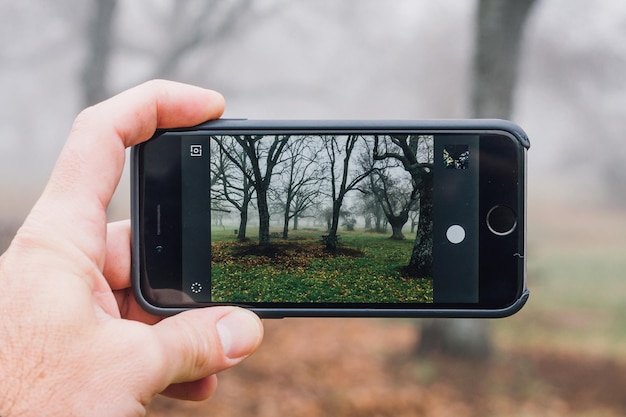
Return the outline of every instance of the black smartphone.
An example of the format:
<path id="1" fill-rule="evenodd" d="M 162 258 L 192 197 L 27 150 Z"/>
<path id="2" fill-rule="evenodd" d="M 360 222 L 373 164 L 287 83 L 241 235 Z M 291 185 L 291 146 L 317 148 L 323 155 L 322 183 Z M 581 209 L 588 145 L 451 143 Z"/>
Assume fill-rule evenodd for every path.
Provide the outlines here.
<path id="1" fill-rule="evenodd" d="M 527 301 L 525 245 L 525 191 L 527 136 L 517 124 L 499 120 L 395 121 L 286 121 L 216 120 L 194 127 L 161 131 L 132 150 L 132 225 L 133 283 L 137 299 L 148 312 L 166 315 L 192 308 L 216 305 L 240 305 L 251 309 L 263 317 L 316 316 L 366 317 L 503 317 L 517 312 Z"/>

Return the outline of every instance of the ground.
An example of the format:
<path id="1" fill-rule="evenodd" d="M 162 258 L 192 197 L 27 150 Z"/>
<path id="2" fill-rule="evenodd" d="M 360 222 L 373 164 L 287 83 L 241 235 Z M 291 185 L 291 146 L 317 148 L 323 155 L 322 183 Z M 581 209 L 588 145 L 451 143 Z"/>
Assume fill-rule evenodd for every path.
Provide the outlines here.
<path id="1" fill-rule="evenodd" d="M 220 375 L 220 386 L 214 398 L 204 403 L 188 403 L 159 398 L 151 405 L 148 416 L 272 416 L 313 417 L 328 416 L 372 417 L 376 416 L 457 417 L 514 416 L 623 416 L 626 412 L 626 363 L 573 351 L 500 349 L 494 358 L 484 361 L 473 361 L 441 357 L 424 358 L 415 356 L 414 350 L 418 335 L 414 321 L 404 320 L 340 319 L 285 319 L 266 322 L 266 339 L 259 352 L 242 365 Z"/>
<path id="2" fill-rule="evenodd" d="M 148 417 L 243 416 L 279 416 L 302 417 L 340 416 L 361 417 L 407 416 L 424 417 L 614 417 L 626 415 L 626 282 L 626 211 L 588 207 L 581 205 L 531 201 L 528 216 L 528 260 L 530 299 L 522 311 L 510 318 L 489 321 L 495 345 L 495 356 L 487 361 L 471 361 L 442 357 L 425 358 L 413 354 L 419 335 L 415 320 L 341 319 L 298 319 L 266 320 L 266 338 L 259 351 L 241 365 L 220 375 L 220 386 L 214 398 L 204 403 L 188 403 L 158 398 L 149 409 Z"/>

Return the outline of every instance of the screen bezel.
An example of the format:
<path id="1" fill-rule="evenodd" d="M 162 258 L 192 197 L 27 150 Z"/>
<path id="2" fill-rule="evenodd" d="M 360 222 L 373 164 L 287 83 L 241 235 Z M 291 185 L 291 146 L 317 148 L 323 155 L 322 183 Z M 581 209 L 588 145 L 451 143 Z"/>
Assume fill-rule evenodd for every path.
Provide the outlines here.
<path id="1" fill-rule="evenodd" d="M 283 122 L 238 120 L 234 121 L 220 120 L 192 128 L 158 132 L 155 136 L 259 134 L 347 134 L 351 133 L 372 134 L 468 134 L 481 136 L 480 145 L 481 162 L 480 166 L 479 239 L 479 289 L 480 299 L 478 303 L 423 303 L 419 304 L 367 303 L 350 304 L 336 303 L 257 303 L 245 306 L 266 317 L 305 316 L 405 316 L 498 317 L 511 314 L 523 305 L 528 295 L 525 274 L 525 155 L 528 144 L 526 136 L 520 128 L 508 122 L 498 121 L 358 122 Z M 164 295 L 154 291 L 156 280 L 165 279 L 169 288 L 182 288 L 180 281 L 182 264 L 181 245 L 171 236 L 180 236 L 181 221 L 168 223 L 169 235 L 157 237 L 147 231 L 156 229 L 145 225 L 149 218 L 159 215 L 181 219 L 182 213 L 176 203 L 181 200 L 180 173 L 180 147 L 177 140 L 171 140 L 170 148 L 157 151 L 162 157 L 157 170 L 145 165 L 145 150 L 153 145 L 142 144 L 133 149 L 133 277 L 137 298 L 147 310 L 159 314 L 169 314 L 191 308 L 225 303 L 198 303 L 179 295 L 171 297 L 171 289 Z M 486 224 L 487 212 L 496 204 L 510 205 L 518 213 L 518 223 L 515 231 L 504 237 L 491 234 Z M 146 203 L 155 195 L 168 195 L 160 214 L 147 215 L 145 211 Z M 488 164 L 482 154 L 503 152 L 503 146 L 515 168 L 502 163 Z M 162 246 L 168 248 L 166 257 L 145 249 L 157 247 L 159 240 L 168 239 Z M 504 137 L 509 140 L 503 141 L 497 137 Z"/>

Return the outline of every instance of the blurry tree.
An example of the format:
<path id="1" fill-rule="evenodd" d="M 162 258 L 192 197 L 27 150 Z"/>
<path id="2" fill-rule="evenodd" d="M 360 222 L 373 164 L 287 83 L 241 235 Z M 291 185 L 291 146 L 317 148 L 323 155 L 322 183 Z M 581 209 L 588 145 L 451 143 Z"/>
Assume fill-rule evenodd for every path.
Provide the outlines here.
<path id="1" fill-rule="evenodd" d="M 164 43 L 159 45 L 158 49 L 153 51 L 155 60 L 152 77 L 166 78 L 170 79 L 176 77 L 187 56 L 197 53 L 208 46 L 215 50 L 217 44 L 224 42 L 250 13 L 252 0 L 234 0 L 225 2 L 220 0 L 177 0 L 171 2 L 157 20 L 164 22 L 163 27 Z"/>
<path id="2" fill-rule="evenodd" d="M 157 32 L 165 41 L 148 45 L 140 44 L 134 39 L 125 39 L 113 36 L 117 5 L 117 0 L 93 0 L 90 20 L 88 29 L 85 59 L 82 72 L 83 104 L 90 105 L 102 100 L 111 94 L 108 76 L 113 52 L 123 50 L 131 51 L 135 56 L 144 56 L 151 64 L 143 79 L 158 78 L 177 78 L 185 58 L 210 44 L 213 50 L 221 42 L 225 41 L 251 11 L 251 0 L 235 0 L 227 2 L 216 0 L 182 0 L 166 2 L 164 7 L 152 7 L 146 12 L 152 14 L 157 27 L 163 29 Z"/>
<path id="3" fill-rule="evenodd" d="M 117 4 L 117 0 L 95 0 L 91 7 L 93 7 L 91 19 L 88 26 L 86 56 L 82 75 L 83 97 L 83 105 L 88 106 L 92 105 L 106 98 L 109 94 L 106 83 L 106 79 L 110 62 L 112 46 L 112 30 L 114 17 Z"/>
<path id="4" fill-rule="evenodd" d="M 473 117 L 482 118 L 498 118 L 507 119 L 511 118 L 515 90 L 520 64 L 519 53 L 525 24 L 532 6 L 536 0 L 520 0 L 512 1 L 490 0 L 480 0 L 476 16 L 475 46 L 473 60 L 472 77 L 471 106 Z"/>
<path id="5" fill-rule="evenodd" d="M 504 1 L 500 0 L 479 0 L 476 18 L 475 48 L 473 57 L 471 103 L 473 116 L 479 118 L 511 118 L 514 95 L 520 59 L 519 53 L 525 24 L 535 0 Z M 439 319 L 422 321 L 420 340 L 416 349 L 422 354 L 435 352 L 477 358 L 489 356 L 493 349 L 486 321 L 478 319 Z"/>

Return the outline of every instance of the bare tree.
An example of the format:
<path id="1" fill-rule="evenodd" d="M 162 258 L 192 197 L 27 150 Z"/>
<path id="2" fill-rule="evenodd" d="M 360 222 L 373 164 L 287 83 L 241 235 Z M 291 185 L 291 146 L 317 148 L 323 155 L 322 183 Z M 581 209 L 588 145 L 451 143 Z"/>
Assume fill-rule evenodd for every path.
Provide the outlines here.
<path id="1" fill-rule="evenodd" d="M 419 194 L 419 216 L 417 230 L 411 257 L 406 269 L 412 276 L 421 277 L 432 277 L 432 249 L 433 245 L 432 232 L 433 184 L 432 168 L 433 164 L 432 145 L 433 137 L 429 135 L 393 135 L 384 140 L 377 136 L 375 137 L 374 154 L 374 160 L 383 160 L 390 158 L 399 161 L 412 178 L 414 186 Z"/>
<path id="2" fill-rule="evenodd" d="M 475 51 L 473 63 L 471 103 L 474 117 L 509 119 L 512 113 L 514 93 L 518 75 L 520 47 L 524 26 L 535 0 L 504 1 L 498 0 L 480 0 L 476 17 Z M 442 319 L 423 322 L 417 350 L 420 354 L 438 352 L 474 358 L 481 358 L 489 356 L 493 349 L 486 322 L 481 320 L 461 319 Z"/>
<path id="3" fill-rule="evenodd" d="M 405 240 L 402 230 L 409 218 L 409 213 L 419 200 L 417 187 L 413 186 L 405 181 L 403 181 L 380 170 L 376 170 L 370 176 L 370 187 L 384 213 L 386 218 L 392 229 L 392 234 L 390 238 L 396 240 Z M 410 194 L 403 192 L 408 190 Z"/>
<path id="4" fill-rule="evenodd" d="M 84 106 L 92 105 L 106 98 L 109 94 L 106 77 L 108 73 L 112 48 L 112 27 L 117 4 L 117 0 L 95 0 L 93 3 L 93 10 L 90 22 L 88 26 L 87 41 L 87 55 L 84 64 L 82 75 L 83 96 Z"/>
<path id="5" fill-rule="evenodd" d="M 415 181 L 413 181 L 411 176 L 397 161 L 388 158 L 383 166 L 380 166 L 374 169 L 369 177 L 369 186 L 366 192 L 371 192 L 392 228 L 392 234 L 391 239 L 400 240 L 406 239 L 402 231 L 409 218 L 409 212 L 418 204 L 419 198 L 419 190 Z"/>
<path id="6" fill-rule="evenodd" d="M 173 79 L 178 78 L 186 58 L 201 51 L 206 56 L 206 45 L 211 45 L 211 51 L 217 50 L 217 46 L 225 43 L 236 29 L 243 25 L 246 17 L 252 16 L 251 0 L 236 0 L 225 2 L 214 0 L 181 0 L 168 2 L 160 9 L 156 7 L 149 10 L 152 19 L 161 27 L 164 40 L 155 44 L 146 45 L 137 43 L 134 39 L 113 36 L 113 29 L 119 0 L 93 0 L 92 14 L 88 27 L 86 53 L 81 79 L 84 105 L 91 105 L 111 95 L 108 77 L 112 57 L 115 51 L 129 52 L 136 56 L 141 56 L 151 63 L 143 79 L 159 77 Z"/>
<path id="7" fill-rule="evenodd" d="M 227 202 L 239 212 L 240 221 L 237 231 L 237 238 L 240 242 L 245 240 L 248 220 L 249 207 L 255 191 L 251 178 L 252 174 L 250 164 L 246 154 L 237 150 L 237 145 L 231 137 L 211 137 L 211 151 L 210 155 L 211 185 L 212 194 L 211 201 L 211 211 L 230 211 L 222 206 L 222 202 Z"/>
<path id="8" fill-rule="evenodd" d="M 387 223 L 384 211 L 383 211 L 381 206 L 377 199 L 372 193 L 365 189 L 361 196 L 360 203 L 356 208 L 356 213 L 364 217 L 365 225 L 365 229 L 379 233 L 386 233 L 387 229 Z"/>
<path id="9" fill-rule="evenodd" d="M 270 243 L 270 217 L 268 197 L 268 192 L 273 172 L 276 167 L 281 161 L 281 155 L 289 140 L 290 135 L 265 136 L 261 135 L 243 135 L 233 137 L 246 155 L 251 165 L 251 173 L 246 174 L 248 178 L 255 187 L 257 199 L 257 206 L 259 214 L 259 246 L 268 246 Z M 247 172 L 237 159 L 235 155 L 230 155 L 230 159 L 242 169 L 242 172 Z"/>
<path id="10" fill-rule="evenodd" d="M 354 153 L 358 143 L 365 142 L 365 138 L 359 135 L 351 135 L 347 136 L 324 136 L 325 147 L 328 158 L 330 181 L 330 196 L 332 200 L 332 208 L 328 234 L 325 239 L 326 248 L 330 250 L 336 250 L 338 243 L 337 229 L 339 225 L 339 220 L 344 199 L 347 193 L 353 190 L 357 189 L 358 184 L 370 174 L 373 168 L 366 169 L 351 173 L 351 167 Z"/>
<path id="11" fill-rule="evenodd" d="M 474 117 L 485 118 L 498 118 L 509 119 L 512 113 L 514 93 L 517 82 L 519 69 L 519 54 L 524 27 L 535 0 L 520 0 L 512 1 L 490 0 L 480 0 L 476 16 L 475 49 L 473 59 L 471 106 Z"/>
<path id="12" fill-rule="evenodd" d="M 311 207 L 317 203 L 317 198 L 321 192 L 320 184 L 323 178 L 321 165 L 319 159 L 322 149 L 323 141 L 309 138 L 296 138 L 289 143 L 284 152 L 285 167 L 280 174 L 280 183 L 274 187 L 274 197 L 283 212 L 283 229 L 282 236 L 284 240 L 288 238 L 289 223 L 293 218 L 293 231 L 298 229 L 298 219 Z"/>
<path id="13" fill-rule="evenodd" d="M 193 55 L 207 45 L 212 45 L 213 51 L 217 44 L 223 43 L 243 22 L 244 18 L 251 14 L 251 0 L 235 0 L 226 2 L 218 0 L 176 0 L 157 18 L 164 23 L 163 27 L 167 28 L 165 41 L 158 50 L 153 50 L 155 62 L 153 68 L 153 77 L 175 78 L 184 62 L 186 57 Z"/>

